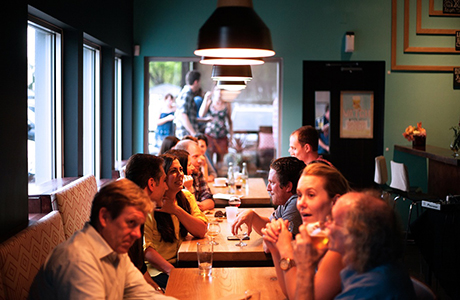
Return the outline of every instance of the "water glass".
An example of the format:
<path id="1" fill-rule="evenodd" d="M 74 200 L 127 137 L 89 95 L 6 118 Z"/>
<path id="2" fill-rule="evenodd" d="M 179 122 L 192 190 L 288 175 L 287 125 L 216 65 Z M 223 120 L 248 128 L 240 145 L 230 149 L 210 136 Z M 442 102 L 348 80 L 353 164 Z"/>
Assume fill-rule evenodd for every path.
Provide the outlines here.
<path id="1" fill-rule="evenodd" d="M 210 276 L 212 272 L 213 252 L 213 244 L 209 242 L 197 242 L 197 258 L 198 262 L 199 274 L 202 276 Z"/>
<path id="2" fill-rule="evenodd" d="M 232 206 L 228 206 L 230 207 L 225 207 L 227 219 L 227 223 L 230 225 L 233 224 L 236 219 L 237 214 L 238 210 L 238 207 Z"/>

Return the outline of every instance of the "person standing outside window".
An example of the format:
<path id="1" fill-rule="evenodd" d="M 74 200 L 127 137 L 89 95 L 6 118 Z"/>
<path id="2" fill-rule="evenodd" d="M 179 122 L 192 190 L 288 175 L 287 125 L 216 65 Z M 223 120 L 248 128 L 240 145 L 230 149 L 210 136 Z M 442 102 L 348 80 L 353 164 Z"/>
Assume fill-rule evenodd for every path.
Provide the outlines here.
<path id="1" fill-rule="evenodd" d="M 194 100 L 196 93 L 201 87 L 201 80 L 200 82 L 201 75 L 198 71 L 192 70 L 187 73 L 185 78 L 186 84 L 183 88 L 179 95 L 177 99 L 177 104 L 176 119 L 177 125 L 176 132 L 176 136 L 180 139 L 187 135 L 195 136 L 198 132 L 198 128 L 197 113 L 198 111 L 197 106 Z"/>
<path id="2" fill-rule="evenodd" d="M 199 114 L 201 118 L 205 117 L 208 113 L 212 119 L 206 124 L 205 133 L 208 140 L 208 152 L 212 158 L 215 152 L 217 155 L 217 168 L 219 168 L 225 154 L 228 153 L 228 146 L 229 140 L 232 140 L 233 132 L 233 126 L 231 116 L 231 104 L 222 100 L 222 90 L 215 87 L 211 93 L 207 93 L 204 102 L 201 106 Z"/>

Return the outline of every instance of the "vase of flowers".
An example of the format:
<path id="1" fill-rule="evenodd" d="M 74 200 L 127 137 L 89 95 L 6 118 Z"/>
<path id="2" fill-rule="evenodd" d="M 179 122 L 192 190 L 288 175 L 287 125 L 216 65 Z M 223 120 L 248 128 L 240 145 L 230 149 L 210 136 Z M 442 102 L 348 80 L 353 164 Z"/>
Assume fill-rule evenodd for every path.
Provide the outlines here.
<path id="1" fill-rule="evenodd" d="M 460 121 L 458 125 L 459 126 L 454 126 L 449 129 L 452 129 L 454 131 L 454 135 L 453 140 L 450 145 L 451 150 L 454 152 L 453 155 L 455 157 L 459 156 L 459 154 L 458 152 L 460 148 Z"/>
<path id="2" fill-rule="evenodd" d="M 422 127 L 422 123 L 418 122 L 416 127 L 409 125 L 406 129 L 403 135 L 408 141 L 412 141 L 412 146 L 414 149 L 425 150 L 426 144 L 426 130 Z"/>

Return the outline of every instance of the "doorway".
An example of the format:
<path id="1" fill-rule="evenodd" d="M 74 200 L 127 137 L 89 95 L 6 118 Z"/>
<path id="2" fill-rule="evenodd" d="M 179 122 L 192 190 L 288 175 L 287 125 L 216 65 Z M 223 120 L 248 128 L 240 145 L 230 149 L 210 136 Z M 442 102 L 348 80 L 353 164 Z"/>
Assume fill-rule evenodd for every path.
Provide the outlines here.
<path id="1" fill-rule="evenodd" d="M 328 160 L 341 171 L 348 180 L 353 188 L 367 188 L 373 186 L 374 166 L 374 158 L 383 153 L 384 107 L 385 61 L 356 61 L 352 62 L 338 61 L 303 61 L 303 124 L 315 126 L 320 134 L 324 122 L 324 116 L 327 106 L 329 110 L 329 126 L 328 135 L 329 149 L 322 154 L 324 158 Z"/>

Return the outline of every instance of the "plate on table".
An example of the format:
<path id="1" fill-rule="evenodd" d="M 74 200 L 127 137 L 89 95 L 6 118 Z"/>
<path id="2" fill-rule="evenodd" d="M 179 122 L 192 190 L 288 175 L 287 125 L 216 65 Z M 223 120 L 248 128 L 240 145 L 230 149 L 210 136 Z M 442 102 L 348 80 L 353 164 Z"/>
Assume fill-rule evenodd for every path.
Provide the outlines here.
<path id="1" fill-rule="evenodd" d="M 231 196 L 236 196 L 241 199 L 242 197 L 243 199 L 243 196 L 239 196 L 234 194 L 216 193 L 217 194 L 213 194 L 213 198 L 218 199 L 229 200 Z"/>
<path id="2" fill-rule="evenodd" d="M 213 186 L 219 188 L 224 188 L 228 186 L 225 184 L 218 184 L 214 183 Z"/>

